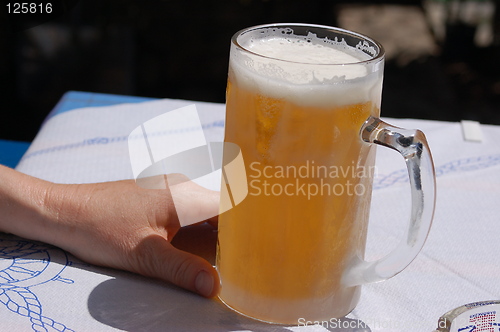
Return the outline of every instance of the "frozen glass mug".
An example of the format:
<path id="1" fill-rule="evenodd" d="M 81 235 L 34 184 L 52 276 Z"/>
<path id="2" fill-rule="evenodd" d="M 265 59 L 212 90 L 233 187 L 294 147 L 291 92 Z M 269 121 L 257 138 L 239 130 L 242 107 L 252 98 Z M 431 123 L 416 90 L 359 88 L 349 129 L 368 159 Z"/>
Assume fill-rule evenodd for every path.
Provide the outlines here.
<path id="1" fill-rule="evenodd" d="M 232 37 L 226 103 L 225 141 L 237 144 L 241 149 L 245 166 L 248 195 L 242 202 L 220 215 L 216 264 L 221 280 L 220 299 L 229 307 L 242 314 L 262 321 L 286 324 L 297 324 L 299 320 L 318 321 L 343 317 L 353 310 L 359 300 L 361 284 L 385 280 L 400 272 L 414 259 L 424 244 L 432 222 L 435 200 L 435 178 L 432 159 L 424 134 L 417 130 L 406 130 L 390 126 L 379 119 L 384 61 L 384 51 L 379 43 L 363 35 L 332 27 L 298 24 L 278 24 L 248 28 L 237 33 Z M 412 211 L 407 233 L 395 250 L 380 260 L 367 262 L 364 258 L 374 165 L 375 144 L 398 150 L 407 162 L 412 193 Z"/>

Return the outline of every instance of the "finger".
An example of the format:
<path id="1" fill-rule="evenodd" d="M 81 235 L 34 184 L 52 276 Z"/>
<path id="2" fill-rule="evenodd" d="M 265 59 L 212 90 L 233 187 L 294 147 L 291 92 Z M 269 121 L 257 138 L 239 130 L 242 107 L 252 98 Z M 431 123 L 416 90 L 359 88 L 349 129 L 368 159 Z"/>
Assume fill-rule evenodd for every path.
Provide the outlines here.
<path id="1" fill-rule="evenodd" d="M 191 181 L 184 182 L 172 185 L 169 184 L 170 193 L 176 210 L 179 221 L 181 226 L 185 226 L 195 224 L 207 220 L 214 220 L 219 213 L 220 193 L 216 191 L 209 190 Z"/>
<path id="2" fill-rule="evenodd" d="M 166 189 L 172 199 L 180 226 L 186 226 L 207 221 L 216 227 L 218 218 L 220 198 L 220 192 L 211 190 L 197 184 L 184 175 L 177 173 L 172 174 L 151 176 L 138 178 L 136 182 L 139 186 L 148 189 Z"/>
<path id="3" fill-rule="evenodd" d="M 209 262 L 198 256 L 185 252 L 174 247 L 164 238 L 158 235 L 151 235 L 143 240 L 134 250 L 136 272 L 148 276 L 164 280 L 208 298 L 215 296 L 219 292 L 220 282 L 217 272 Z"/>

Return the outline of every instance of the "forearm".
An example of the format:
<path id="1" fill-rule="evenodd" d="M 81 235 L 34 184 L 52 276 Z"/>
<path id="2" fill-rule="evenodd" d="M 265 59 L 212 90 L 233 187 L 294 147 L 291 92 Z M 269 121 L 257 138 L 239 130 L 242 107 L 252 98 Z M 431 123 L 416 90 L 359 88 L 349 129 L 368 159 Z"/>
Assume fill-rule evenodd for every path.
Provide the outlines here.
<path id="1" fill-rule="evenodd" d="M 0 165 L 0 231 L 10 233 L 27 238 L 52 243 L 56 235 L 54 232 L 54 223 L 56 218 L 54 209 L 48 208 L 46 204 L 47 198 L 50 194 L 53 184 L 21 173 L 9 168 Z"/>

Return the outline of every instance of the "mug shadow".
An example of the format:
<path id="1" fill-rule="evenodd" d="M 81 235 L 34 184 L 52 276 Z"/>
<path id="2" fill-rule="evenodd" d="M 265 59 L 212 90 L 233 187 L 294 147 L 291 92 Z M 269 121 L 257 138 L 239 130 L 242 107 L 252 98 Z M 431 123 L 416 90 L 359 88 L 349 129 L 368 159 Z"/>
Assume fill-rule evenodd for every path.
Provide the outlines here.
<path id="1" fill-rule="evenodd" d="M 277 325 L 261 322 L 241 315 L 229 309 L 218 299 L 206 299 L 170 284 L 136 275 L 117 271 L 113 278 L 103 282 L 93 289 L 88 298 L 88 310 L 92 317 L 101 323 L 121 330 L 137 332 L 186 331 L 288 331 L 297 329 L 299 322 L 294 325 Z M 217 233 L 212 226 L 205 224 L 194 226 L 183 227 L 171 242 L 178 248 L 198 255 L 206 259 L 213 264 L 215 260 L 215 245 L 217 238 Z M 346 322 L 347 328 L 340 328 L 329 325 L 322 325 L 327 331 L 360 332 L 371 332 L 370 328 L 365 325 L 360 321 L 346 318 L 336 322 Z M 318 325 L 310 325 L 303 330 L 317 330 Z"/>

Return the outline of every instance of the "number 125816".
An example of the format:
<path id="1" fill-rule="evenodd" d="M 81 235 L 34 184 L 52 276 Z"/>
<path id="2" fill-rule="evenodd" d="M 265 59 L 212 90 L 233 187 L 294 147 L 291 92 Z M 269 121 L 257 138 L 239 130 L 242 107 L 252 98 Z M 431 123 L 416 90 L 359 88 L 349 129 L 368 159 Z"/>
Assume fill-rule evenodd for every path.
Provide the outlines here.
<path id="1" fill-rule="evenodd" d="M 52 3 L 7 3 L 7 10 L 8 14 L 48 14 L 52 13 L 53 9 L 52 7 Z"/>

